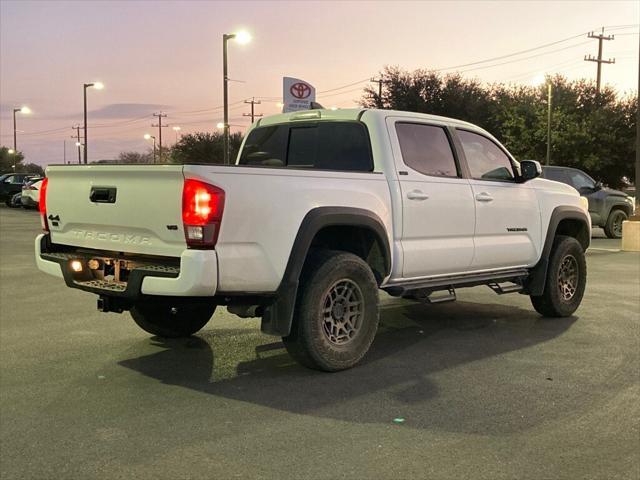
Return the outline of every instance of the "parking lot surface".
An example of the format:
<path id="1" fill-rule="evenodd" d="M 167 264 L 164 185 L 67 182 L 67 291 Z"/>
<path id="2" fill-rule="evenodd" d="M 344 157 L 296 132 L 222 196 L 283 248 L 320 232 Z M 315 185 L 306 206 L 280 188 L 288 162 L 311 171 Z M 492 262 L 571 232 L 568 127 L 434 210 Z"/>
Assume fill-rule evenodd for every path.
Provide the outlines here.
<path id="1" fill-rule="evenodd" d="M 40 229 L 37 212 L 0 208 L 0 478 L 72 479 L 165 478 L 363 479 L 640 478 L 640 254 L 619 252 L 620 241 L 596 238 L 587 256 L 589 277 L 583 305 L 571 319 L 544 319 L 534 312 L 527 297 L 517 294 L 498 296 L 484 286 L 458 291 L 458 302 L 429 306 L 382 295 L 381 326 L 371 351 L 361 367 L 332 375 L 303 369 L 290 359 L 278 338 L 261 335 L 258 320 L 241 320 L 220 307 L 206 328 L 190 339 L 166 341 L 151 337 L 136 326 L 128 315 L 98 313 L 94 295 L 67 288 L 62 281 L 38 272 L 33 260 L 33 239 Z"/>

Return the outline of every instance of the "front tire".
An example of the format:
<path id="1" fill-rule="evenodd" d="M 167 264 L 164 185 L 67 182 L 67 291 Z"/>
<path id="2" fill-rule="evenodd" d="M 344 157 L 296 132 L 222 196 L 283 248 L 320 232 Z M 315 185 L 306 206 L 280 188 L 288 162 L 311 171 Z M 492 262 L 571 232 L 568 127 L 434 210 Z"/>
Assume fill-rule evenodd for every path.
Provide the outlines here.
<path id="1" fill-rule="evenodd" d="M 283 339 L 284 345 L 291 356 L 300 363 L 309 368 L 326 371 L 338 371 L 353 367 L 364 357 L 373 341 L 377 330 L 379 320 L 378 297 L 378 285 L 371 269 L 360 257 L 350 253 L 335 251 L 320 251 L 312 253 L 306 263 L 301 277 L 291 333 Z"/>
<path id="2" fill-rule="evenodd" d="M 530 297 L 533 306 L 537 312 L 546 317 L 567 317 L 573 314 L 580 304 L 583 297 L 586 284 L 586 263 L 584 250 L 579 242 L 572 237 L 558 235 L 555 239 L 549 261 L 544 291 L 542 295 Z"/>
<path id="3" fill-rule="evenodd" d="M 147 332 L 160 337 L 170 338 L 187 337 L 197 332 L 206 325 L 215 312 L 216 305 L 201 303 L 190 303 L 182 299 L 169 301 L 164 300 L 154 301 L 149 301 L 137 304 L 131 308 L 130 313 L 133 319 L 138 326 Z"/>
<path id="4" fill-rule="evenodd" d="M 627 220 L 628 216 L 624 210 L 616 209 L 611 211 L 604 227 L 604 231 L 607 237 L 614 239 L 618 239 L 622 237 L 622 223 Z"/>

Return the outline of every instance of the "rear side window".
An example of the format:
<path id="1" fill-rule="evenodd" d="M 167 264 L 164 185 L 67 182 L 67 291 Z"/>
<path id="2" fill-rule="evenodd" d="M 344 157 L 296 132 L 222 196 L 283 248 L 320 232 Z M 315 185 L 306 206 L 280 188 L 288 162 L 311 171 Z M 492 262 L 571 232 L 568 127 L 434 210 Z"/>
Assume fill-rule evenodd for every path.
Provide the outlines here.
<path id="1" fill-rule="evenodd" d="M 312 124 L 298 124 L 256 128 L 249 134 L 239 161 L 239 165 L 255 165 L 326 170 L 361 171 L 373 171 L 373 165 L 368 136 L 366 129 L 360 122 L 317 122 Z M 277 130 L 273 133 L 262 132 L 268 130 Z"/>
<path id="2" fill-rule="evenodd" d="M 250 133 L 244 145 L 239 163 L 242 165 L 258 165 L 278 167 L 286 166 L 286 150 L 288 134 L 288 127 L 284 125 L 278 125 L 272 126 L 257 128 Z"/>
<path id="3" fill-rule="evenodd" d="M 396 130 L 404 163 L 415 170 L 426 175 L 436 176 L 457 177 L 458 173 L 451 146 L 445 131 L 442 127 L 428 125 L 408 123 L 397 123 Z"/>
<path id="4" fill-rule="evenodd" d="M 509 181 L 514 179 L 513 167 L 509 158 L 502 149 L 489 139 L 481 135 L 472 132 L 461 130 L 457 130 L 459 135 L 471 174 L 472 178 L 476 179 Z"/>

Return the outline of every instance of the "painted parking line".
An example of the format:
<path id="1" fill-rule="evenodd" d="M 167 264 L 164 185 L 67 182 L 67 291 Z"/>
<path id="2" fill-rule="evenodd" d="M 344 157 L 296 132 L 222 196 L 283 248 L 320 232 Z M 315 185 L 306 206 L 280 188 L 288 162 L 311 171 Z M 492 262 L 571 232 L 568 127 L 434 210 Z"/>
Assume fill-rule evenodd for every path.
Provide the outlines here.
<path id="1" fill-rule="evenodd" d="M 587 252 L 592 251 L 597 251 L 610 252 L 617 253 L 621 251 L 621 249 L 611 249 L 596 247 L 589 247 L 587 251 Z"/>

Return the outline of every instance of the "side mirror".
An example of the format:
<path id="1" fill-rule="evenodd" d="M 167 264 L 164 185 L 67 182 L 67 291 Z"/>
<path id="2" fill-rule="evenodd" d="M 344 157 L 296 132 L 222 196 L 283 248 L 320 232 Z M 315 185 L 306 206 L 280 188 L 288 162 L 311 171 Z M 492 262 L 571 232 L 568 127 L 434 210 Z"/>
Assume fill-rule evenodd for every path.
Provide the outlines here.
<path id="1" fill-rule="evenodd" d="M 597 181 L 595 184 L 594 189 L 594 191 L 598 191 L 602 189 L 603 187 L 603 185 L 601 181 Z"/>
<path id="2" fill-rule="evenodd" d="M 533 179 L 539 177 L 542 173 L 542 169 L 541 165 L 538 161 L 532 160 L 522 160 L 520 163 L 520 169 L 521 171 L 519 180 L 521 182 L 525 182 Z"/>

